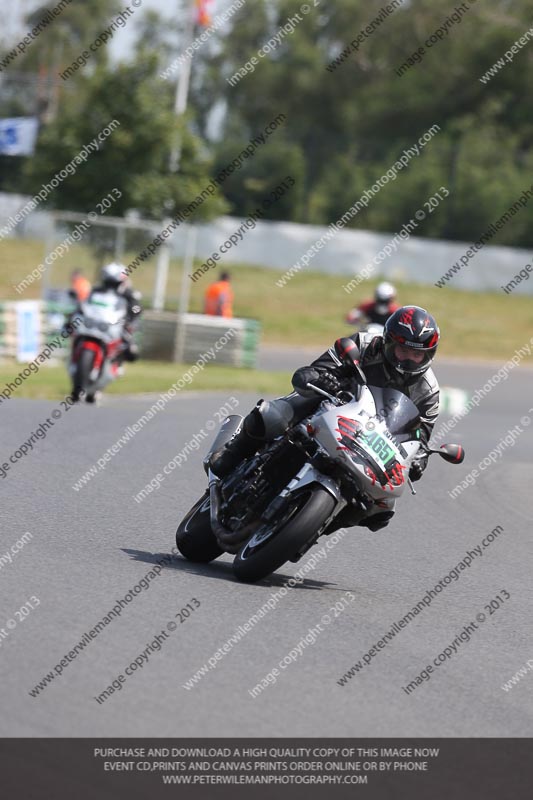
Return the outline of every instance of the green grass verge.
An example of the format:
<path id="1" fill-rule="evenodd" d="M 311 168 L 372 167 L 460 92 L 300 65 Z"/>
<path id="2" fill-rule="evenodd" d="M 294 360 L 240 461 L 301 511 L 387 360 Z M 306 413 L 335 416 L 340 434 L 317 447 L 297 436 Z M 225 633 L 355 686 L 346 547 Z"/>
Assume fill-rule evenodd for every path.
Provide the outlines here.
<path id="1" fill-rule="evenodd" d="M 234 314 L 260 320 L 262 327 L 262 343 L 312 346 L 320 353 L 339 336 L 351 332 L 343 321 L 347 310 L 371 295 L 377 281 L 366 281 L 353 294 L 347 295 L 342 288 L 348 276 L 327 275 L 304 269 L 283 288 L 275 286 L 279 271 L 242 265 L 230 266 L 236 298 Z M 438 320 L 442 334 L 440 354 L 453 357 L 485 358 L 505 361 L 533 335 L 533 304 L 530 297 L 483 292 L 477 293 L 398 282 L 399 301 L 423 306 L 432 312 Z M 41 281 L 36 281 L 19 296 L 12 288 L 41 262 L 44 256 L 42 242 L 19 240 L 0 241 L 0 297 L 15 299 L 40 297 Z M 96 264 L 89 250 L 80 244 L 72 249 L 71 253 L 56 262 L 51 277 L 54 286 L 66 286 L 71 268 L 84 267 L 89 278 L 94 276 Z M 155 264 L 154 259 L 139 266 L 133 277 L 134 283 L 149 301 L 154 284 Z M 170 264 L 167 292 L 169 309 L 175 309 L 180 290 L 181 264 L 175 259 Z M 190 311 L 201 311 L 203 292 L 216 273 L 212 270 L 190 286 L 191 292 Z M 126 262 L 137 254 L 127 254 Z"/>
<path id="2" fill-rule="evenodd" d="M 282 395 L 292 390 L 290 379 L 292 373 L 278 372 L 264 372 L 227 366 L 208 365 L 194 377 L 192 383 L 186 384 L 182 391 L 193 390 L 222 391 L 228 393 L 239 391 L 248 391 L 255 394 Z M 104 393 L 111 394 L 158 393 L 165 392 L 186 373 L 190 365 L 142 361 L 126 366 L 125 375 L 108 386 Z M 10 396 L 16 398 L 59 399 L 70 393 L 71 386 L 65 366 L 43 366 L 38 372 L 31 375 Z M 19 374 L 24 365 L 12 364 L 1 364 L 0 369 L 0 391 Z"/>

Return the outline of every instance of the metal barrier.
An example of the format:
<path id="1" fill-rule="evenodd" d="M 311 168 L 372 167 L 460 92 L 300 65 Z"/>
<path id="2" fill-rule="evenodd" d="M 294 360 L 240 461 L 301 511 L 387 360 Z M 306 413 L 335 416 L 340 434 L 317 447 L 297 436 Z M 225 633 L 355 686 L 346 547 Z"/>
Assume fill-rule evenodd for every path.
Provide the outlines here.
<path id="1" fill-rule="evenodd" d="M 175 362 L 181 356 L 183 363 L 195 363 L 202 354 L 208 352 L 231 328 L 235 332 L 216 353 L 216 363 L 248 368 L 256 365 L 260 329 L 260 323 L 255 320 L 236 318 L 229 319 L 198 314 L 185 314 L 181 316 L 174 313 L 145 311 L 134 339 L 139 343 L 141 359 Z M 61 297 L 44 301 L 4 301 L 0 303 L 0 358 L 30 361 L 53 339 L 57 340 L 67 314 L 74 310 L 74 303 Z M 30 309 L 35 319 L 29 331 L 21 322 L 23 309 Z M 65 356 L 69 347 L 69 339 L 63 339 L 61 350 L 55 351 L 55 359 Z M 26 347 L 24 342 L 31 339 L 31 348 Z M 25 351 L 29 353 L 33 347 L 34 355 L 24 356 Z"/>
<path id="2" fill-rule="evenodd" d="M 188 313 L 181 317 L 173 313 L 146 311 L 143 316 L 141 324 L 141 358 L 164 361 L 178 361 L 181 351 L 183 363 L 195 363 L 200 356 L 210 350 L 229 328 L 236 332 L 217 353 L 216 358 L 217 363 L 243 367 L 254 367 L 256 363 L 260 331 L 260 323 L 256 320 L 237 318 L 227 318 Z"/>

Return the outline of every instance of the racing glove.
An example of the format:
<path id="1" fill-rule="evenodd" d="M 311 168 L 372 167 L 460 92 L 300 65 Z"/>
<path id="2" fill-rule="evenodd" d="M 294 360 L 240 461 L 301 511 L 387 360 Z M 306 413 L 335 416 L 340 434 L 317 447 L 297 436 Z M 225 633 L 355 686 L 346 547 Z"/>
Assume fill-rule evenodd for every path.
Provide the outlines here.
<path id="1" fill-rule="evenodd" d="M 427 457 L 421 457 L 413 461 L 410 467 L 409 474 L 410 480 L 414 482 L 420 480 L 427 465 L 428 458 Z"/>
<path id="2" fill-rule="evenodd" d="M 342 384 L 336 375 L 327 370 L 317 369 L 313 367 L 304 367 L 297 370 L 293 377 L 293 385 L 296 391 L 303 397 L 319 397 L 313 390 L 307 388 L 307 383 L 311 383 L 323 389 L 331 394 L 335 394 L 342 388 Z"/>
<path id="3" fill-rule="evenodd" d="M 325 391 L 332 395 L 336 395 L 343 387 L 343 382 L 333 373 L 326 371 L 321 371 L 316 384 Z"/>

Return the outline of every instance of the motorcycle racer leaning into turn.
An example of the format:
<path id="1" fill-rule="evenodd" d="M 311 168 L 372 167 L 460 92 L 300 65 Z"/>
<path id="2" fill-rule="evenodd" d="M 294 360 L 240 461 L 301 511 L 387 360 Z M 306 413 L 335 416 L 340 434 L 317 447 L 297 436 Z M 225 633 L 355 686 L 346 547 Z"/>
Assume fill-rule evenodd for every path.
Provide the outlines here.
<path id="1" fill-rule="evenodd" d="M 384 388 L 394 388 L 408 396 L 417 407 L 420 415 L 420 443 L 427 446 L 439 412 L 439 385 L 431 367 L 440 340 L 440 332 L 434 317 L 419 306 L 403 306 L 393 313 L 386 322 L 382 337 L 363 332 L 350 336 L 357 350 L 351 350 L 370 384 Z M 250 457 L 266 442 L 270 441 L 314 411 L 323 399 L 306 386 L 311 383 L 332 394 L 353 388 L 354 371 L 342 363 L 333 346 L 308 366 L 299 368 L 293 375 L 292 382 L 295 391 L 284 397 L 271 401 L 260 400 L 256 406 L 245 418 L 241 428 L 227 444 L 210 457 L 209 466 L 216 477 L 226 477 L 243 460 Z M 375 507 L 359 524 L 375 531 L 387 526 L 394 513 L 392 507 L 385 511 Z M 428 455 L 423 453 L 411 463 L 409 477 L 413 482 L 420 479 L 427 465 Z M 350 527 L 350 509 L 346 508 L 339 514 L 337 527 Z"/>

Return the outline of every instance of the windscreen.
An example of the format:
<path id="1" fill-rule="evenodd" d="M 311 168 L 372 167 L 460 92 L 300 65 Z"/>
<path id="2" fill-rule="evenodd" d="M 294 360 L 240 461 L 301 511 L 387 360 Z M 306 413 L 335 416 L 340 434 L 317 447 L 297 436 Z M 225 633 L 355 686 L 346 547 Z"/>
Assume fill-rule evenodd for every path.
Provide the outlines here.
<path id="1" fill-rule="evenodd" d="M 104 322 L 108 324 L 115 324 L 121 320 L 126 314 L 126 304 L 123 298 L 103 293 L 94 293 L 86 302 L 82 304 L 82 310 L 85 317 L 96 322 Z"/>
<path id="2" fill-rule="evenodd" d="M 388 429 L 393 435 L 398 435 L 410 433 L 420 425 L 420 416 L 417 408 L 413 402 L 405 395 L 396 389 L 390 388 L 383 388 L 369 385 L 368 388 L 373 396 L 379 418 L 385 421 Z"/>

